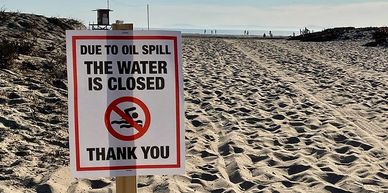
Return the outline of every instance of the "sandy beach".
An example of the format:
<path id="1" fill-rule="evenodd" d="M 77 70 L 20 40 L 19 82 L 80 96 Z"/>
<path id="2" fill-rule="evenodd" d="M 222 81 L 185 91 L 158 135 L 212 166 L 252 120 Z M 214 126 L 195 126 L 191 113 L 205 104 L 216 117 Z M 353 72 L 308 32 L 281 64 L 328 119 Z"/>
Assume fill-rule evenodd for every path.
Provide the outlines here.
<path id="1" fill-rule="evenodd" d="M 206 192 L 257 192 L 261 191 L 298 192 L 382 192 L 387 191 L 387 110 L 387 58 L 384 50 L 361 47 L 361 42 L 305 43 L 281 40 L 227 40 L 193 39 L 186 41 L 185 54 L 186 101 L 188 149 L 188 171 L 193 170 L 191 178 L 199 183 L 198 189 L 192 187 L 183 192 L 192 192 L 196 190 Z"/>
<path id="2" fill-rule="evenodd" d="M 339 41 L 320 43 L 280 40 L 270 40 L 197 38 L 184 38 L 183 44 L 186 144 L 186 176 L 139 176 L 138 189 L 140 193 L 195 192 L 228 193 L 253 192 L 388 192 L 388 99 L 388 51 L 384 48 L 363 47 L 363 41 Z M 94 193 L 115 192 L 114 178 L 85 179 L 73 179 L 68 168 L 69 162 L 67 120 L 67 91 L 53 86 L 32 75 L 22 75 L 11 70 L 0 70 L 0 77 L 0 167 L 0 193 L 33 192 L 77 193 L 86 192 Z"/>

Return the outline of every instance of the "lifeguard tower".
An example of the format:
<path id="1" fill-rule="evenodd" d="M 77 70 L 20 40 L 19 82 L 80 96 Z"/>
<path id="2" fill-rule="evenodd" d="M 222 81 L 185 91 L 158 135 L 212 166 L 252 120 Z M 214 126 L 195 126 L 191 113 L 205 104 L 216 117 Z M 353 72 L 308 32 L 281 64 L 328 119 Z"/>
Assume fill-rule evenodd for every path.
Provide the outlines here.
<path id="1" fill-rule="evenodd" d="M 92 10 L 97 12 L 97 24 L 89 24 L 89 28 L 93 30 L 110 30 L 112 27 L 110 23 L 109 14 L 109 13 L 114 10 L 108 9 L 95 9 L 97 10 Z"/>

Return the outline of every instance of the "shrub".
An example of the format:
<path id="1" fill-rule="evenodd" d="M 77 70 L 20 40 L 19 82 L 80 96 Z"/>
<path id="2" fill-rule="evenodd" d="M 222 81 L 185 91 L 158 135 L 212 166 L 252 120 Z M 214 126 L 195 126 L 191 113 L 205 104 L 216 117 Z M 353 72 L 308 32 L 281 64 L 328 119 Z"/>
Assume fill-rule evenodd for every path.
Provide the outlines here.
<path id="1" fill-rule="evenodd" d="M 12 40 L 2 39 L 0 43 L 0 68 L 7 68 L 12 65 L 15 59 L 17 59 L 20 54 L 22 54 L 26 55 L 31 53 L 32 51 L 33 44 L 29 42 L 18 40 Z"/>
<path id="2" fill-rule="evenodd" d="M 43 64 L 43 69 L 49 76 L 49 78 L 58 79 L 66 79 L 67 75 L 66 60 L 66 54 L 62 52 L 58 52 L 49 56 L 50 59 L 46 60 Z"/>
<path id="3" fill-rule="evenodd" d="M 370 42 L 364 45 L 369 47 L 384 46 L 388 46 L 388 27 L 380 27 L 382 28 L 377 28 L 373 34 L 373 36 L 374 42 Z"/>
<path id="4" fill-rule="evenodd" d="M 0 10 L 0 22 L 2 23 L 7 20 L 9 19 L 9 14 L 7 13 L 5 8 L 3 7 L 1 7 Z"/>
<path id="5" fill-rule="evenodd" d="M 56 65 L 54 69 L 52 71 L 52 76 L 53 78 L 62 79 L 66 79 L 67 77 L 67 73 L 66 58 L 66 54 L 62 53 L 57 53 L 59 54 L 54 55 L 54 60 L 56 61 Z"/>
<path id="6" fill-rule="evenodd" d="M 388 27 L 383 27 L 378 29 L 377 29 L 373 35 L 373 37 L 375 41 L 377 44 L 381 44 L 388 43 Z"/>
<path id="7" fill-rule="evenodd" d="M 62 29 L 63 30 L 72 30 L 80 28 L 84 28 L 82 27 L 84 26 L 81 21 L 74 19 L 59 18 L 51 17 L 52 18 L 47 18 L 47 20 L 52 26 L 56 26 Z"/>

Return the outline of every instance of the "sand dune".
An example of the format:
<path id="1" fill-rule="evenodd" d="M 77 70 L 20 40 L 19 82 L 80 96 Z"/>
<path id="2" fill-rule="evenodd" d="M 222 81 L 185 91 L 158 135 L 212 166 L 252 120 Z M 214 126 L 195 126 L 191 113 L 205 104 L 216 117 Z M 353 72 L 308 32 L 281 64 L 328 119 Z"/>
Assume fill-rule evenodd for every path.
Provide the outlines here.
<path id="1" fill-rule="evenodd" d="M 186 176 L 139 176 L 139 192 L 207 192 L 216 193 L 263 192 L 388 192 L 388 72 L 388 58 L 386 49 L 362 47 L 363 42 L 343 41 L 324 43 L 303 43 L 299 41 L 185 38 L 183 48 L 185 96 L 186 147 L 187 151 Z M 75 179 L 70 176 L 68 165 L 68 154 L 66 114 L 66 94 L 64 90 L 51 87 L 33 77 L 21 78 L 17 74 L 1 70 L 1 81 L 0 148 L 0 192 L 115 192 L 114 178 L 86 179 Z M 35 108 L 40 108 L 41 112 L 34 112 Z"/>

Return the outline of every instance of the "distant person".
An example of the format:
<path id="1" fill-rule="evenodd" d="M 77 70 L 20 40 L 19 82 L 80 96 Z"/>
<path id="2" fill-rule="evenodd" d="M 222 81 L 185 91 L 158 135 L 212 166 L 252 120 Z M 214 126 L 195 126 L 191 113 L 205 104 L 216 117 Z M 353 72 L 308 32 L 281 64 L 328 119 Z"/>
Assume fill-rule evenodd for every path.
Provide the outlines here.
<path id="1" fill-rule="evenodd" d="M 263 36 L 263 38 L 266 38 L 266 33 L 264 33 Z"/>
<path id="2" fill-rule="evenodd" d="M 246 35 L 246 30 L 244 30 L 244 35 Z"/>
<path id="3" fill-rule="evenodd" d="M 310 32 L 310 30 L 306 27 L 305 26 L 304 33 L 305 34 L 309 34 Z"/>
<path id="4" fill-rule="evenodd" d="M 211 30 L 211 34 L 213 34 L 213 30 Z"/>
<path id="5" fill-rule="evenodd" d="M 204 34 L 206 34 L 206 28 L 204 31 Z"/>
<path id="6" fill-rule="evenodd" d="M 217 30 L 214 30 L 214 33 L 217 34 Z"/>
<path id="7" fill-rule="evenodd" d="M 249 31 L 247 29 L 247 35 L 249 35 Z"/>
<path id="8" fill-rule="evenodd" d="M 304 36 L 310 33 L 310 31 L 306 26 L 305 28 L 300 30 L 301 35 Z"/>
<path id="9" fill-rule="evenodd" d="M 274 38 L 273 37 L 272 31 L 269 31 L 269 34 L 270 38 Z"/>
<path id="10" fill-rule="evenodd" d="M 294 31 L 293 33 L 293 37 L 297 36 L 296 35 Z"/>

